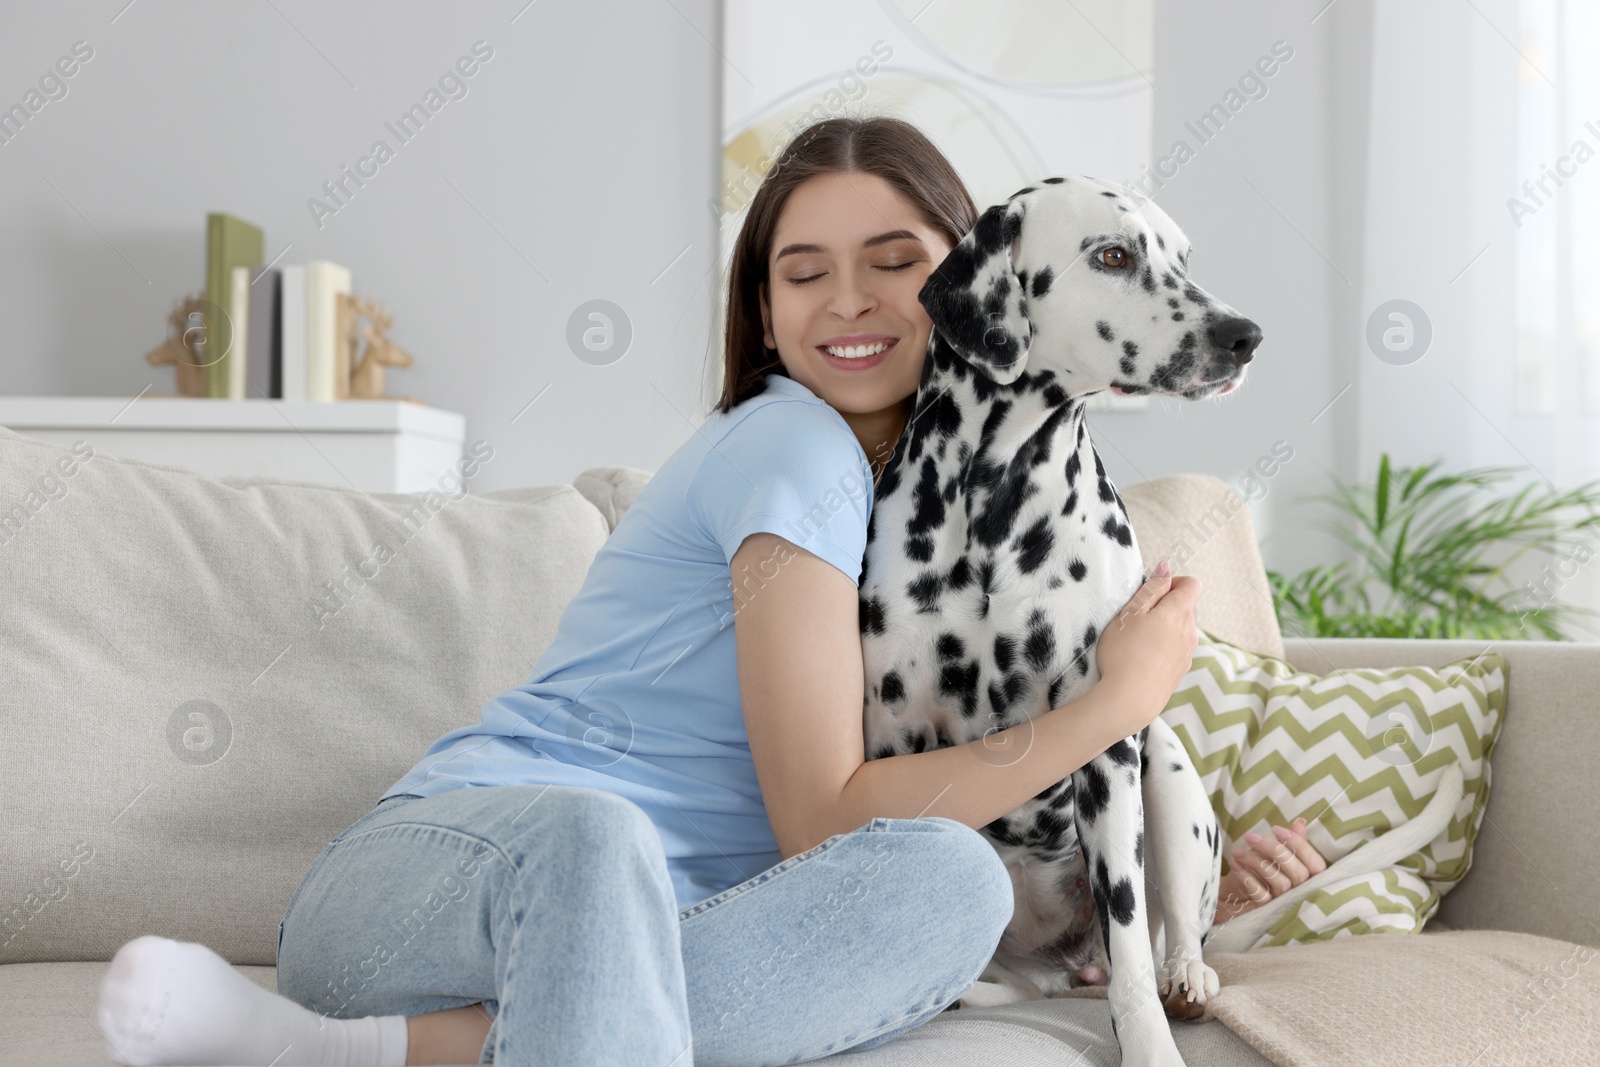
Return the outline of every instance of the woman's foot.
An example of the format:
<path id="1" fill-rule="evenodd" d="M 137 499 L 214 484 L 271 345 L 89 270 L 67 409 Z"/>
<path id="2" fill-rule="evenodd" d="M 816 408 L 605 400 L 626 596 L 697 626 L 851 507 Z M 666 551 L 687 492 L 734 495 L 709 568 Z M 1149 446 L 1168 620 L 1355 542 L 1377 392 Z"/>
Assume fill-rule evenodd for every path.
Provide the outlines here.
<path id="1" fill-rule="evenodd" d="M 97 1018 L 109 1058 L 115 1063 L 139 1067 L 152 1065 L 267 1064 L 327 1065 L 331 1067 L 403 1067 L 407 1059 L 407 1019 L 400 1015 L 343 1020 L 326 1017 L 254 984 L 206 946 L 147 935 L 126 942 L 117 952 L 100 984 Z"/>

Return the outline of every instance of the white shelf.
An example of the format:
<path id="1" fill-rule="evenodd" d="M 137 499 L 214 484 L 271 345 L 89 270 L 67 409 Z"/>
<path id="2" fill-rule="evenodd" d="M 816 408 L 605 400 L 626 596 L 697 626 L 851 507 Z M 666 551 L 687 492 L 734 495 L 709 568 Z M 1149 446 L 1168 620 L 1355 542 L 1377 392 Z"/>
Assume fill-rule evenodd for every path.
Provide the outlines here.
<path id="1" fill-rule="evenodd" d="M 398 400 L 354 400 L 329 403 L 256 399 L 238 400 L 162 397 L 102 397 L 0 396 L 0 425 L 24 435 L 68 447 L 79 439 L 110 455 L 187 468 L 214 478 L 264 478 L 327 484 L 377 492 L 415 492 L 438 488 L 439 479 L 454 472 L 461 455 L 466 421 L 461 414 Z"/>

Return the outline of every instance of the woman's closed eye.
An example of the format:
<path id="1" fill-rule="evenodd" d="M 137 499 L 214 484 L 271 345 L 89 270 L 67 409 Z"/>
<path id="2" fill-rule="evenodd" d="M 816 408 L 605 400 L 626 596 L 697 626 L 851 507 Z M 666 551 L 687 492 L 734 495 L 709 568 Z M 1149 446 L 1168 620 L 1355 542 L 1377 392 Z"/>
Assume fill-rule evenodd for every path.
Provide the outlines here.
<path id="1" fill-rule="evenodd" d="M 919 261 L 913 260 L 904 263 L 889 265 L 878 265 L 875 269 L 891 272 L 903 271 Z M 787 279 L 792 285 L 803 285 L 824 276 L 826 272 L 799 278 L 793 278 Z"/>

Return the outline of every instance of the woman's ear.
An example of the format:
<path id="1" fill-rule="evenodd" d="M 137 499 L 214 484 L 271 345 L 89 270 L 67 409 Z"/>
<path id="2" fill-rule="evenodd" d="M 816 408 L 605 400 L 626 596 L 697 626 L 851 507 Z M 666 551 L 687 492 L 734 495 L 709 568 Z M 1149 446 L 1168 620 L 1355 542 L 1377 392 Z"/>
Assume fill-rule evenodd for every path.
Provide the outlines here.
<path id="1" fill-rule="evenodd" d="M 1013 267 L 1012 246 L 1022 233 L 1025 205 L 1014 199 L 985 209 L 974 229 L 962 238 L 928 278 L 918 294 L 935 330 L 965 360 L 1000 385 L 1012 383 L 1025 369 L 1032 326 L 1027 314 L 1024 288 Z"/>

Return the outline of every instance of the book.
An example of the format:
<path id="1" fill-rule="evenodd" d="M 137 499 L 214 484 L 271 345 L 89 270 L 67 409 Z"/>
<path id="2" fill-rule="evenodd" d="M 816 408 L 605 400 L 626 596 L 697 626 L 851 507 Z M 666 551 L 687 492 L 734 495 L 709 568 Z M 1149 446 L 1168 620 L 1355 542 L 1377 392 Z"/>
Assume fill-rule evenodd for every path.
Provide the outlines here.
<path id="1" fill-rule="evenodd" d="M 280 290 L 282 271 L 272 268 L 255 274 L 250 284 L 246 354 L 247 381 L 245 395 L 248 399 L 282 398 L 280 322 Z"/>
<path id="2" fill-rule="evenodd" d="M 250 309 L 249 288 L 251 268 L 243 265 L 231 268 L 227 312 L 232 328 L 232 344 L 225 360 L 227 372 L 227 399 L 239 400 L 245 398 L 246 374 L 249 359 L 248 344 L 250 333 L 249 313 Z"/>
<path id="3" fill-rule="evenodd" d="M 349 375 L 348 354 L 338 337 L 337 294 L 350 294 L 351 276 L 349 269 L 324 259 L 306 263 L 306 332 L 307 400 L 330 402 L 347 396 Z"/>
<path id="4" fill-rule="evenodd" d="M 230 380 L 228 362 L 235 339 L 229 311 L 232 271 L 235 266 L 260 267 L 263 257 L 263 230 L 249 223 L 224 213 L 208 213 L 207 218 L 206 293 L 209 313 L 205 324 L 207 363 L 204 369 L 205 393 L 206 397 L 227 397 Z"/>
<path id="5" fill-rule="evenodd" d="M 308 400 L 307 379 L 306 269 L 303 265 L 285 266 L 281 271 L 280 295 L 281 399 L 300 401 Z"/>

